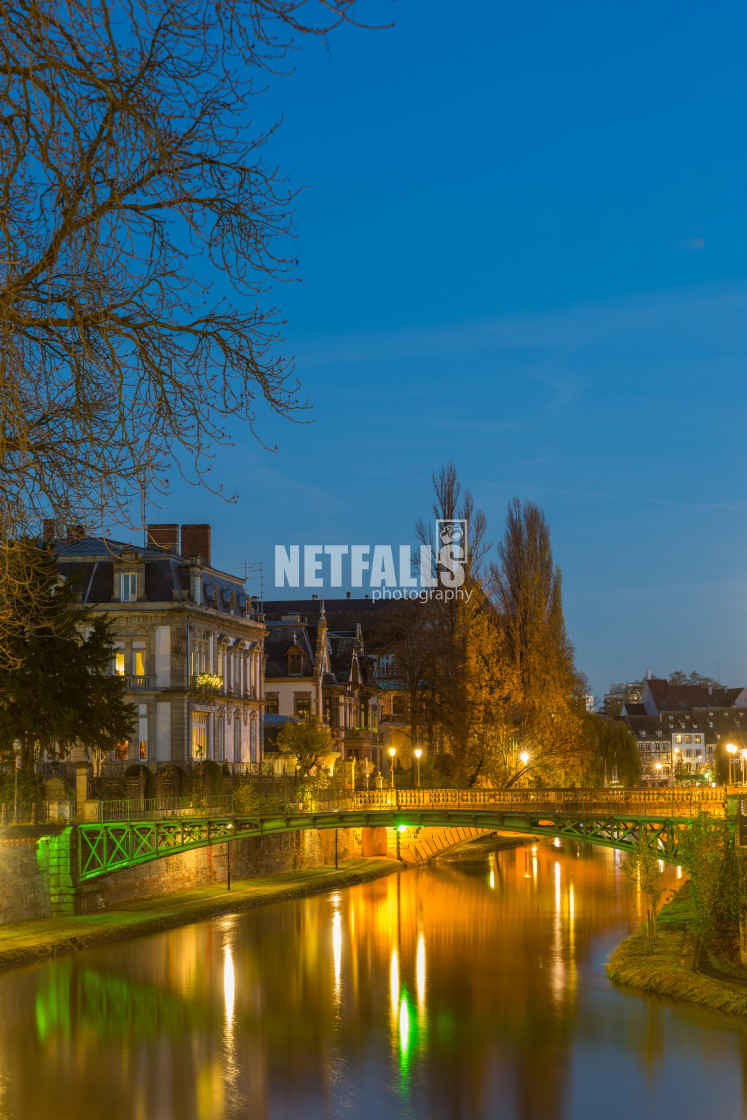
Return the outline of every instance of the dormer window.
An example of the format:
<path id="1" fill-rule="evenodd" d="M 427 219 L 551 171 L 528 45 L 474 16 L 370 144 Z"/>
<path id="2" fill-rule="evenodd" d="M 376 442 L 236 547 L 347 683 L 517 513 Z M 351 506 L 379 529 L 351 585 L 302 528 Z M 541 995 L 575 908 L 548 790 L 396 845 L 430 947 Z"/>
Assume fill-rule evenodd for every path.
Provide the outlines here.
<path id="1" fill-rule="evenodd" d="M 293 651 L 289 653 L 288 660 L 288 671 L 290 675 L 300 675 L 302 671 L 302 655 L 298 652 Z"/>
<path id="2" fill-rule="evenodd" d="M 193 602 L 197 605 L 201 605 L 202 601 L 202 585 L 201 576 L 198 574 L 193 574 L 191 578 L 191 595 Z"/>
<path id="3" fill-rule="evenodd" d="M 137 601 L 137 572 L 124 572 L 120 574 L 121 586 L 121 602 L 133 602 Z"/>

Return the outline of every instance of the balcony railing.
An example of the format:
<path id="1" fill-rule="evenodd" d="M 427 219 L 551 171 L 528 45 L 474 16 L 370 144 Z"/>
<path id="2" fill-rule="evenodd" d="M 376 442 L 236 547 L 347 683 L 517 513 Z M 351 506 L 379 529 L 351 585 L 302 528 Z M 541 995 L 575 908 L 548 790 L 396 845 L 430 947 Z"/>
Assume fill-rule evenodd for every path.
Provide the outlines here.
<path id="1" fill-rule="evenodd" d="M 151 689 L 155 687 L 155 677 L 152 675 L 129 675 L 125 677 L 126 687 L 128 690 Z"/>
<path id="2" fill-rule="evenodd" d="M 217 696 L 223 693 L 223 678 L 215 674 L 201 673 L 200 674 L 192 675 L 190 679 L 190 688 L 201 693 L 204 696 Z"/>

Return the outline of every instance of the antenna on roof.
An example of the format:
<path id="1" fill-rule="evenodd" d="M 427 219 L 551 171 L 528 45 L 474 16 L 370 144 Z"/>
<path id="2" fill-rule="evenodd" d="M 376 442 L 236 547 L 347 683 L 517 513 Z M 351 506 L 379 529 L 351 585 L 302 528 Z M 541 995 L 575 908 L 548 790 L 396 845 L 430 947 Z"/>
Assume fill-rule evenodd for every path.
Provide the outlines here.
<path id="1" fill-rule="evenodd" d="M 245 591 L 254 598 L 258 600 L 261 612 L 264 600 L 264 590 L 263 563 L 261 561 L 251 563 L 243 562 L 244 579 Z M 252 590 L 247 586 L 250 574 L 252 577 Z M 258 586 L 258 595 L 257 592 L 257 584 Z"/>

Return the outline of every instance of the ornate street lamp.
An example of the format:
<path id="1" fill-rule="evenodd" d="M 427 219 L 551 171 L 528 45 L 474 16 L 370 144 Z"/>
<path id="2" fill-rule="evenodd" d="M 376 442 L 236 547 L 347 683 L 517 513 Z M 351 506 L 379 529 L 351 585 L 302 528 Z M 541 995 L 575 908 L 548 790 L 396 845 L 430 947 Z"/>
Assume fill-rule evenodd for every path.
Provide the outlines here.
<path id="1" fill-rule="evenodd" d="M 391 760 L 391 787 L 393 791 L 395 787 L 394 770 L 394 761 L 396 750 L 394 747 L 390 747 L 388 752 L 390 756 Z"/>
<path id="2" fill-rule="evenodd" d="M 730 743 L 725 745 L 729 756 L 728 759 L 729 766 L 728 781 L 728 785 L 732 785 L 732 771 L 731 769 L 733 756 L 737 753 L 737 747 L 733 744 Z"/>
<path id="3" fill-rule="evenodd" d="M 422 753 L 422 749 L 416 748 L 414 752 L 417 762 L 417 788 L 420 789 L 420 760 Z"/>

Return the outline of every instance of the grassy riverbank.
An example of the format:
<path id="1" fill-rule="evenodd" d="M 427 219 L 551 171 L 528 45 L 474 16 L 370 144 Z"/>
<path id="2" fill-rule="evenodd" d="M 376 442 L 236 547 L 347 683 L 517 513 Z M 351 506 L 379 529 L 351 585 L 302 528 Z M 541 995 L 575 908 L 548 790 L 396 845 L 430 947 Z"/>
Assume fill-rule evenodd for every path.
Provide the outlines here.
<path id="1" fill-rule="evenodd" d="M 743 1015 L 747 1014 L 747 970 L 711 959 L 701 949 L 694 928 L 695 915 L 690 898 L 689 884 L 685 884 L 673 899 L 662 908 L 659 918 L 659 937 L 653 951 L 648 949 L 644 927 L 620 944 L 610 956 L 605 966 L 607 977 L 615 983 L 694 1003 L 716 1010 Z"/>
<path id="2" fill-rule="evenodd" d="M 234 881 L 230 893 L 224 885 L 212 885 L 122 904 L 115 910 L 69 918 L 52 918 L 0 925 L 0 969 L 29 963 L 88 947 L 170 929 L 219 915 L 365 882 L 401 869 L 402 865 L 393 859 L 357 859 L 340 861 L 339 870 L 328 867 L 282 873 L 244 881 Z"/>

